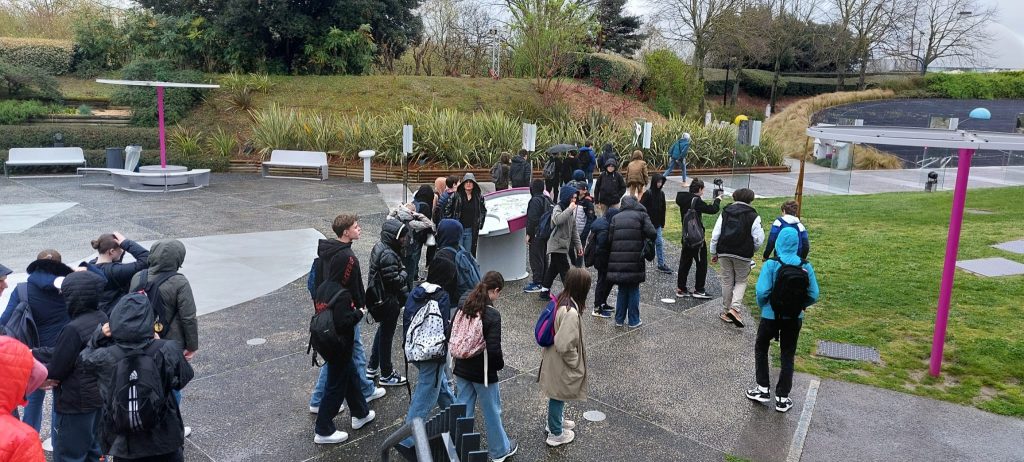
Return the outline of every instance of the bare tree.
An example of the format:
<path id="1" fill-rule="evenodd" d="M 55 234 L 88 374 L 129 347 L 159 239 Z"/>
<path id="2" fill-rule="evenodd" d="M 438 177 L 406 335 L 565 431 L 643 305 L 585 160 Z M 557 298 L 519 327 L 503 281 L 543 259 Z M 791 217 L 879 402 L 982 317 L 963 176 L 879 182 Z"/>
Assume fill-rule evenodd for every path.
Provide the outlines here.
<path id="1" fill-rule="evenodd" d="M 985 52 L 991 38 L 986 26 L 991 22 L 997 13 L 996 7 L 987 7 L 979 0 L 917 0 L 909 5 L 896 29 L 899 33 L 895 34 L 886 44 L 887 51 L 892 56 L 903 58 L 915 64 L 915 68 L 923 75 L 932 64 L 938 60 L 950 60 L 960 64 L 975 65 L 985 60 L 989 55 Z"/>
<path id="2" fill-rule="evenodd" d="M 489 12 L 487 7 L 472 0 L 467 0 L 460 5 L 459 26 L 465 45 L 465 51 L 470 77 L 476 77 L 486 69 L 485 60 L 489 55 L 492 47 L 500 38 L 500 29 L 495 17 Z"/>
<path id="3" fill-rule="evenodd" d="M 761 4 L 766 7 L 770 17 L 770 21 L 767 25 L 767 42 L 773 58 L 773 77 L 769 104 L 774 112 L 776 108 L 778 84 L 781 76 L 781 69 L 782 61 L 800 37 L 807 32 L 804 26 L 812 21 L 818 12 L 819 0 L 762 0 Z"/>
<path id="4" fill-rule="evenodd" d="M 662 30 L 666 36 L 689 45 L 692 50 L 692 59 L 701 89 L 700 112 L 704 112 L 706 104 L 704 94 L 706 60 L 713 44 L 718 36 L 723 33 L 725 20 L 729 15 L 733 14 L 744 0 L 666 0 L 659 9 L 658 15 L 663 23 Z"/>
<path id="5" fill-rule="evenodd" d="M 858 0 L 859 5 L 854 14 L 850 25 L 854 31 L 855 43 L 854 51 L 859 59 L 859 65 L 858 88 L 862 90 L 866 88 L 866 69 L 875 50 L 888 40 L 893 33 L 897 30 L 905 12 L 905 4 L 898 0 Z"/>

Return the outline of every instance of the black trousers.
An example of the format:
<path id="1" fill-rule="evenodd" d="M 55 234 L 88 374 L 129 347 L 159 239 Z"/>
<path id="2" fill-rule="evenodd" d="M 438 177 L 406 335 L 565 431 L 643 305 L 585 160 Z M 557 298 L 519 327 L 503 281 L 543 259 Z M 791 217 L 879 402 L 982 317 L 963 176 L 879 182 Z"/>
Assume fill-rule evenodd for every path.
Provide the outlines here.
<path id="1" fill-rule="evenodd" d="M 547 248 L 547 240 L 543 241 L 533 238 L 529 244 L 529 262 L 532 275 L 532 282 L 541 285 L 546 275 L 547 261 L 546 246 Z"/>
<path id="2" fill-rule="evenodd" d="M 556 276 L 558 276 L 564 284 L 567 273 L 570 268 L 568 256 L 566 253 L 549 253 L 549 259 L 543 283 L 541 284 L 546 288 L 551 288 Z"/>
<path id="3" fill-rule="evenodd" d="M 121 457 L 116 457 L 116 462 L 182 462 L 184 459 L 182 449 L 179 449 L 175 452 L 162 455 L 130 459 Z M 110 458 L 108 455 L 108 461 Z"/>
<path id="4" fill-rule="evenodd" d="M 607 279 L 607 270 L 597 269 L 597 280 L 595 286 L 595 295 L 594 306 L 599 307 L 607 303 L 607 299 L 613 285 Z"/>
<path id="5" fill-rule="evenodd" d="M 350 360 L 341 364 L 330 364 L 323 398 L 315 422 L 315 431 L 317 435 L 326 436 L 333 435 L 337 430 L 333 420 L 340 410 L 343 401 L 347 401 L 352 416 L 358 418 L 364 418 L 369 414 L 369 409 L 360 387 L 359 377 L 356 375 L 362 372 L 357 371 L 354 360 Z"/>
<path id="6" fill-rule="evenodd" d="M 802 326 L 802 319 L 793 319 L 777 320 L 761 318 L 758 328 L 755 343 L 755 371 L 757 384 L 762 387 L 769 387 L 770 383 L 768 353 L 771 340 L 779 333 L 780 345 L 780 355 L 781 369 L 776 387 L 775 396 L 780 397 L 788 397 L 791 390 L 794 370 L 794 359 L 800 330 Z"/>
<path id="7" fill-rule="evenodd" d="M 691 267 L 696 261 L 696 270 L 694 288 L 696 292 L 704 292 L 706 283 L 708 264 L 707 247 L 705 242 L 698 248 L 688 248 L 684 246 L 681 251 L 679 266 L 677 273 L 677 289 L 687 290 L 687 280 Z"/>

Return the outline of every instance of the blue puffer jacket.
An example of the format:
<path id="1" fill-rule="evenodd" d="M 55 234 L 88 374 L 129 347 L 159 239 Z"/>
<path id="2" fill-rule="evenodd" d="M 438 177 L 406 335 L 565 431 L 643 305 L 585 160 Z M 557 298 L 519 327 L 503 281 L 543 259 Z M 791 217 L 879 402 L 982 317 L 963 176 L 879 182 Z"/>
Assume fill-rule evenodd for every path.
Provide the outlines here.
<path id="1" fill-rule="evenodd" d="M 64 264 L 48 259 L 35 260 L 28 267 L 28 296 L 33 318 L 37 326 L 40 343 L 39 347 L 53 347 L 61 330 L 69 323 L 70 317 L 63 297 L 54 285 L 55 278 L 69 275 L 74 271 Z M 0 325 L 6 325 L 14 309 L 20 301 L 19 291 L 12 287 L 12 293 L 7 307 L 0 319 Z"/>
<path id="2" fill-rule="evenodd" d="M 769 297 L 776 278 L 776 274 L 781 265 L 778 261 L 771 259 L 765 262 L 756 285 L 756 294 L 757 302 L 761 310 L 761 317 L 765 319 L 777 319 L 771 307 Z M 801 259 L 797 254 L 799 239 L 797 231 L 790 227 L 780 230 L 775 247 L 778 258 L 784 263 L 792 265 L 800 265 Z M 819 298 L 819 288 L 813 266 L 807 261 L 802 266 L 808 273 L 810 284 L 808 290 L 809 301 L 808 306 L 817 302 Z M 800 318 L 805 316 L 801 311 Z"/>

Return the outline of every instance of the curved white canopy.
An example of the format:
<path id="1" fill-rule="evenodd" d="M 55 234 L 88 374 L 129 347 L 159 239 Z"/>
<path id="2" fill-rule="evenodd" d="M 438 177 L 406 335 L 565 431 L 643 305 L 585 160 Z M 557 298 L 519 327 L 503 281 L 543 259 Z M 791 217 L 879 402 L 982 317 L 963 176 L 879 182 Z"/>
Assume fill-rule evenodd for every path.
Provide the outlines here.
<path id="1" fill-rule="evenodd" d="M 210 84 L 189 83 L 171 82 L 149 81 L 123 80 L 101 79 L 96 79 L 97 84 L 98 83 L 121 85 L 143 86 L 154 87 L 168 87 L 191 88 L 220 88 L 220 85 Z"/>
<path id="2" fill-rule="evenodd" d="M 963 130 L 949 130 L 907 127 L 855 126 L 828 126 L 816 125 L 807 129 L 806 135 L 824 140 L 889 145 L 937 148 L 1002 150 L 1011 151 L 1024 151 L 1024 135 L 1020 134 Z"/>

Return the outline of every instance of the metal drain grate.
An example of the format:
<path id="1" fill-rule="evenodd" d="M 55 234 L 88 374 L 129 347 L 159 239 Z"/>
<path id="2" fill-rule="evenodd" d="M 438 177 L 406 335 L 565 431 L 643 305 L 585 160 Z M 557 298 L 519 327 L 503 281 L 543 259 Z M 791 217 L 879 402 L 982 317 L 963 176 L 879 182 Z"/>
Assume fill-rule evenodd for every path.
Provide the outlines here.
<path id="1" fill-rule="evenodd" d="M 879 351 L 872 347 L 861 346 L 850 344 L 818 340 L 817 355 L 837 359 L 867 361 L 877 363 L 881 363 Z"/>

